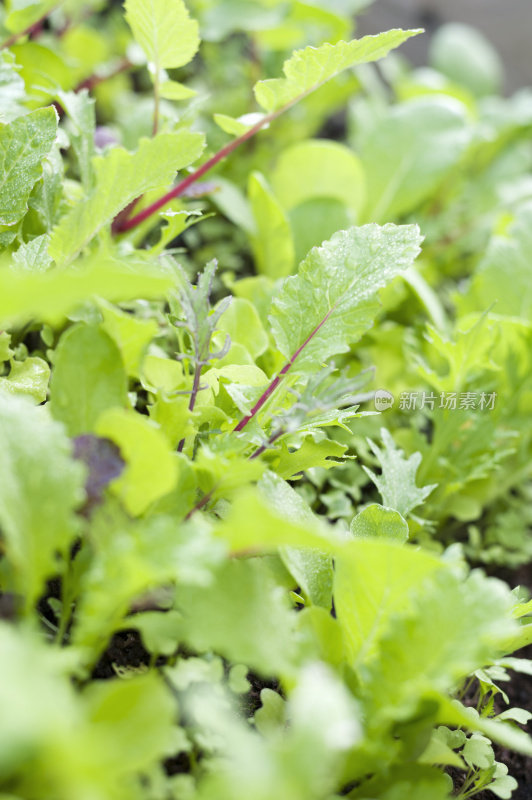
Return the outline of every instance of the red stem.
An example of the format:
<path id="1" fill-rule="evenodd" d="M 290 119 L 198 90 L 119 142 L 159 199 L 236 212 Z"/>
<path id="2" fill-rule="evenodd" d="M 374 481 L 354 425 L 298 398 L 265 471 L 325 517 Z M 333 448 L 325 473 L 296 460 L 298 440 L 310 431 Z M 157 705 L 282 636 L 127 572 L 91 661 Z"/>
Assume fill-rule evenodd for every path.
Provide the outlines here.
<path id="1" fill-rule="evenodd" d="M 194 183 L 242 144 L 253 136 L 261 129 L 279 116 L 288 107 L 286 107 L 264 117 L 246 132 L 226 145 L 202 165 L 179 183 L 171 190 L 156 201 L 131 218 L 120 222 L 114 229 L 119 234 L 135 228 L 174 199 L 182 194 Z"/>
<path id="2" fill-rule="evenodd" d="M 21 38 L 25 36 L 30 36 L 34 33 L 39 32 L 42 28 L 43 24 L 51 13 L 57 9 L 62 3 L 57 3 L 54 7 L 36 21 L 22 31 L 13 34 L 0 45 L 0 50 L 2 50 L 10 47 L 14 44 Z"/>
<path id="3" fill-rule="evenodd" d="M 194 410 L 195 404 L 199 390 L 201 375 L 201 370 L 202 364 L 199 362 L 197 362 L 194 376 L 193 385 L 191 392 L 188 409 L 191 413 Z M 184 438 L 179 442 L 178 449 L 177 447 L 178 452 L 182 452 L 185 442 Z"/>
<path id="4" fill-rule="evenodd" d="M 323 319 L 313 330 L 292 356 L 279 373 L 273 380 L 247 416 L 243 417 L 233 431 L 237 432 L 241 431 L 262 407 L 273 393 L 286 373 L 290 370 L 298 356 L 326 322 L 335 307 L 333 305 L 329 310 Z"/>

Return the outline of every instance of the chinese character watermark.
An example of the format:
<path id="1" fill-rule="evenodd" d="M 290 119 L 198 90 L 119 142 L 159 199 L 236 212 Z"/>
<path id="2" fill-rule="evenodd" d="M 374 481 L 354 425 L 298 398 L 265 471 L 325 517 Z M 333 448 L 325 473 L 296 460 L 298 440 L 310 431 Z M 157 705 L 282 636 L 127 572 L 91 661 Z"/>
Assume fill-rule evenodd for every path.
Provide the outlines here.
<path id="1" fill-rule="evenodd" d="M 494 409 L 497 399 L 497 392 L 441 392 L 437 395 L 433 392 L 415 391 L 413 392 L 401 392 L 398 404 L 399 410 L 412 412 L 418 410 L 429 410 L 442 409 L 451 411 L 458 410 L 489 411 Z M 396 397 L 390 392 L 384 389 L 380 389 L 375 392 L 374 403 L 377 411 L 385 411 L 394 406 Z"/>

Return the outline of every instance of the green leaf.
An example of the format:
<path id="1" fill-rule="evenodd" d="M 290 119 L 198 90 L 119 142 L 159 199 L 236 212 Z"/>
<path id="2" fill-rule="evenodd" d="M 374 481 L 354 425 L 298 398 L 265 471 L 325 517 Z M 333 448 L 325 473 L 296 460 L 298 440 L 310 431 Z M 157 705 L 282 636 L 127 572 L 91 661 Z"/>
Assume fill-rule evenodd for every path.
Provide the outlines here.
<path id="1" fill-rule="evenodd" d="M 361 39 L 348 42 L 341 41 L 333 45 L 326 43 L 317 48 L 311 47 L 296 51 L 283 65 L 284 78 L 259 81 L 255 87 L 255 95 L 258 103 L 268 112 L 275 112 L 289 105 L 317 88 L 346 69 L 382 58 L 412 36 L 419 34 L 421 30 L 405 30 L 395 29 L 373 36 L 366 36 Z"/>
<path id="2" fill-rule="evenodd" d="M 84 692 L 83 699 L 88 721 L 99 738 L 99 769 L 119 777 L 144 770 L 166 755 L 175 719 L 175 705 L 170 692 L 156 672 L 126 680 L 93 681 Z"/>
<path id="3" fill-rule="evenodd" d="M 110 408 L 101 414 L 95 427 L 95 434 L 111 439 L 117 444 L 127 465 L 125 471 L 112 485 L 112 489 L 120 498 L 131 515 L 137 516 L 146 511 L 153 502 L 170 492 L 177 482 L 178 474 L 178 467 L 164 435 L 154 423 L 144 416 L 137 413 L 119 408 Z"/>
<path id="4" fill-rule="evenodd" d="M 440 27 L 430 41 L 429 56 L 431 65 L 442 73 L 452 82 L 465 87 L 477 96 L 496 94 L 500 91 L 503 80 L 504 67 L 496 50 L 478 29 L 461 23 L 452 23 Z"/>
<path id="5" fill-rule="evenodd" d="M 248 185 L 248 192 L 251 208 L 255 221 L 255 232 L 251 235 L 251 239 L 257 272 L 273 279 L 287 276 L 293 272 L 295 254 L 292 236 L 287 216 L 261 174 L 256 171 L 250 175 Z"/>
<path id="6" fill-rule="evenodd" d="M 19 74 L 19 68 L 16 63 L 14 55 L 8 50 L 4 50 L 0 52 L 0 123 L 9 123 L 15 118 L 25 113 L 25 109 L 22 103 L 25 98 L 25 86 L 24 81 Z"/>
<path id="7" fill-rule="evenodd" d="M 382 428 L 380 433 L 385 449 L 380 449 L 374 442 L 368 440 L 370 447 L 380 464 L 382 471 L 381 476 L 377 476 L 366 467 L 362 467 L 378 489 L 385 506 L 398 512 L 404 519 L 415 508 L 423 502 L 437 485 L 430 485 L 420 488 L 416 487 L 416 473 L 422 458 L 420 453 L 415 453 L 405 459 L 403 451 L 396 447 L 394 440 L 388 430 Z"/>
<path id="8" fill-rule="evenodd" d="M 83 468 L 71 459 L 71 445 L 62 426 L 51 420 L 42 408 L 34 406 L 25 399 L 3 394 L 0 405 L 0 472 L 3 476 L 0 485 L 0 522 L 9 569 L 13 571 L 14 588 L 24 596 L 26 606 L 30 608 L 43 589 L 45 580 L 57 573 L 59 565 L 57 553 L 65 555 L 78 528 L 73 513 L 83 500 Z"/>
<path id="9" fill-rule="evenodd" d="M 456 575 L 448 568 L 430 576 L 412 598 L 405 615 L 394 620 L 388 627 L 379 643 L 379 655 L 369 668 L 370 678 L 368 687 L 375 712 L 386 718 L 393 718 L 398 713 L 403 714 L 406 708 L 415 709 L 424 693 L 446 693 L 469 674 L 489 661 L 505 632 L 512 623 L 509 613 L 512 598 L 508 589 L 501 581 L 486 578 L 479 572 L 473 572 L 464 580 L 463 575 Z"/>
<path id="10" fill-rule="evenodd" d="M 54 417 L 65 424 L 68 432 L 72 437 L 94 431 L 95 425 L 102 412 L 109 408 L 125 408 L 127 403 L 127 378 L 119 350 L 113 340 L 102 329 L 81 323 L 67 330 L 61 338 L 55 354 L 54 368 L 51 385 L 51 410 Z"/>
<path id="11" fill-rule="evenodd" d="M 411 265 L 418 253 L 421 240 L 417 226 L 368 225 L 338 232 L 320 247 L 312 249 L 300 266 L 298 275 L 286 279 L 271 302 L 270 321 L 278 349 L 298 368 L 307 371 L 314 370 L 331 356 L 348 351 L 350 346 L 370 327 L 378 308 L 375 297 L 378 290 Z"/>
<path id="12" fill-rule="evenodd" d="M 204 145 L 204 135 L 183 130 L 173 133 L 162 133 L 151 139 L 143 139 L 135 153 L 130 153 L 119 147 L 113 148 L 103 157 L 96 157 L 93 162 L 95 175 L 95 187 L 86 199 L 74 206 L 61 220 L 51 233 L 50 254 L 59 265 L 67 265 L 79 253 L 104 226 L 110 223 L 119 212 L 135 199 L 150 189 L 170 183 L 176 171 L 189 165 L 199 157 Z"/>
<path id="13" fill-rule="evenodd" d="M 178 68 L 186 65 L 194 56 L 198 49 L 200 41 L 198 23 L 190 18 L 189 13 L 183 0 L 126 0 L 125 5 L 126 19 L 132 30 L 134 37 L 143 49 L 149 62 L 153 65 L 155 73 L 162 69 Z"/>
<path id="14" fill-rule="evenodd" d="M 353 518 L 350 528 L 352 534 L 356 537 L 368 538 L 381 537 L 403 543 L 407 541 L 409 534 L 408 526 L 404 518 L 397 511 L 375 504 L 371 504 L 361 511 Z"/>
<path id="15" fill-rule="evenodd" d="M 232 299 L 231 303 L 220 318 L 217 324 L 217 330 L 230 336 L 231 342 L 243 345 L 254 360 L 266 351 L 269 345 L 269 339 L 255 307 L 249 300 L 237 297 Z"/>
<path id="16" fill-rule="evenodd" d="M 55 140 L 57 129 L 57 114 L 54 108 L 43 108 L 16 119 L 8 124 L 0 125 L 0 225 L 13 226 L 22 219 L 28 209 L 28 200 L 34 185 L 42 174 L 42 161 L 49 152 Z"/>
<path id="17" fill-rule="evenodd" d="M 113 339 L 119 348 L 127 375 L 134 377 L 139 377 L 139 369 L 144 352 L 149 344 L 159 332 L 158 324 L 153 320 L 145 320 L 126 313 L 101 300 L 98 305 L 103 317 L 102 329 Z"/>
<path id="18" fill-rule="evenodd" d="M 86 192 L 92 190 L 93 178 L 93 159 L 95 152 L 94 140 L 95 128 L 95 100 L 89 96 L 88 89 L 76 92 L 59 92 L 57 96 L 61 106 L 67 113 L 70 123 L 68 130 L 70 140 L 78 162 L 82 184 Z"/>
<path id="19" fill-rule="evenodd" d="M 290 671 L 297 651 L 297 644 L 292 634 L 297 614 L 289 608 L 288 599 L 278 592 L 278 588 L 268 569 L 267 563 L 260 559 L 231 560 L 218 571 L 215 581 L 208 590 L 198 587 L 176 587 L 176 607 L 183 615 L 180 628 L 180 638 L 196 651 L 203 652 L 213 650 L 237 663 L 242 662 L 264 674 L 282 674 Z"/>
<path id="20" fill-rule="evenodd" d="M 139 297 L 146 299 L 164 296 L 174 282 L 171 276 L 144 265 L 133 270 L 128 263 L 107 259 L 96 259 L 70 271 L 50 270 L 43 274 L 33 273 L 20 274 L 8 268 L 0 267 L 0 322 L 4 324 L 23 321 L 34 316 L 43 321 L 54 323 L 61 321 L 75 306 L 98 295 L 112 301 L 135 299 Z"/>
<path id="21" fill-rule="evenodd" d="M 24 0 L 16 2 L 9 3 L 11 9 L 5 18 L 4 24 L 9 31 L 13 33 L 18 33 L 23 31 L 34 24 L 42 17 L 50 12 L 57 4 L 57 0 Z"/>
<path id="22" fill-rule="evenodd" d="M 293 145 L 283 151 L 278 159 L 271 178 L 272 186 L 276 196 L 285 209 L 289 210 L 312 198 L 326 198 L 338 200 L 353 212 L 353 223 L 365 204 L 366 181 L 363 167 L 359 158 L 347 147 L 338 142 L 321 139 L 302 141 Z"/>
<path id="23" fill-rule="evenodd" d="M 530 282 L 530 254 L 532 246 L 532 203 L 528 202 L 518 210 L 513 220 L 506 230 L 496 234 L 492 237 L 486 252 L 479 262 L 465 296 L 458 298 L 459 309 L 461 313 L 476 311 L 484 312 L 493 306 L 494 313 L 532 320 L 532 288 Z M 505 280 L 501 281 L 501 269 L 504 269 Z"/>
<path id="24" fill-rule="evenodd" d="M 12 254 L 13 265 L 20 270 L 26 270 L 32 272 L 44 272 L 50 267 L 52 260 L 48 253 L 49 238 L 49 234 L 43 234 L 28 242 L 21 244 L 19 248 Z"/>
<path id="25" fill-rule="evenodd" d="M 458 162 L 470 140 L 471 134 L 467 124 L 466 109 L 459 102 L 446 97 L 433 97 L 417 99 L 394 107 L 374 128 L 370 129 L 361 144 L 361 159 L 366 175 L 368 198 L 363 214 L 365 220 L 379 222 L 396 218 L 413 210 L 425 199 L 433 196 L 442 180 Z"/>
<path id="26" fill-rule="evenodd" d="M 406 545 L 402 546 L 385 540 L 361 539 L 351 543 L 335 557 L 335 571 L 334 598 L 337 617 L 343 629 L 350 662 L 361 663 L 369 660 L 378 652 L 379 640 L 388 627 L 394 615 L 405 611 L 412 606 L 411 592 L 426 578 L 442 568 L 442 563 L 434 556 Z"/>
<path id="27" fill-rule="evenodd" d="M 41 403 L 46 400 L 50 375 L 50 368 L 46 362 L 40 357 L 29 357 L 23 362 L 13 361 L 8 377 L 0 377 L 0 390 L 6 393 L 29 396 L 37 403 Z"/>

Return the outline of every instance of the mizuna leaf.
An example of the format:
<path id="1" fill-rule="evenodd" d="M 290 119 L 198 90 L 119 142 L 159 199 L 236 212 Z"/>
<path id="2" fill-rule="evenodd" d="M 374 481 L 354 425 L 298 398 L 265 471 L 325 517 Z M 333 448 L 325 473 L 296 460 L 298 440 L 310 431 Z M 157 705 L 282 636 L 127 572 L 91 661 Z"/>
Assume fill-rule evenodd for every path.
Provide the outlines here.
<path id="1" fill-rule="evenodd" d="M 170 183 L 176 171 L 189 165 L 199 157 L 205 144 L 203 134 L 179 131 L 174 133 L 162 133 L 152 139 L 142 139 L 137 152 L 131 153 L 118 147 L 111 150 L 107 156 L 94 158 L 95 187 L 85 200 L 78 204 L 62 218 L 52 233 L 49 252 L 58 264 L 66 265 L 78 254 L 105 225 L 110 223 L 119 212 L 135 199 L 150 189 Z"/>
<path id="2" fill-rule="evenodd" d="M 194 56 L 200 44 L 198 23 L 191 18 L 183 0 L 125 0 L 126 19 L 136 40 L 144 51 L 148 60 L 157 72 L 161 69 L 177 68 L 186 65 Z"/>
<path id="3" fill-rule="evenodd" d="M 271 79 L 258 82 L 255 87 L 255 95 L 258 103 L 268 112 L 278 111 L 317 88 L 346 69 L 382 58 L 409 38 L 423 32 L 419 29 L 409 30 L 394 29 L 374 36 L 366 36 L 361 39 L 348 42 L 343 41 L 333 44 L 326 43 L 317 48 L 311 47 L 296 51 L 283 65 L 284 78 Z"/>
<path id="4" fill-rule="evenodd" d="M 28 209 L 27 202 L 34 185 L 41 175 L 41 163 L 50 150 L 55 139 L 57 130 L 57 115 L 53 107 L 37 110 L 25 116 L 19 117 L 9 124 L 0 126 L 0 225 L 13 226 L 22 219 Z"/>
<path id="5" fill-rule="evenodd" d="M 378 459 L 382 469 L 382 476 L 377 476 L 365 466 L 364 469 L 379 491 L 385 506 L 398 512 L 404 518 L 416 507 L 421 504 L 430 493 L 436 488 L 436 484 L 425 486 L 419 489 L 416 484 L 416 473 L 422 458 L 419 452 L 405 458 L 403 451 L 395 446 L 395 443 L 389 431 L 383 428 L 380 433 L 385 447 L 382 450 L 370 440 L 368 440 L 372 451 Z"/>
<path id="6" fill-rule="evenodd" d="M 278 348 L 299 370 L 312 371 L 333 355 L 344 352 L 370 327 L 377 310 L 376 292 L 411 265 L 420 251 L 421 237 L 417 225 L 401 226 L 371 224 L 338 232 L 320 247 L 312 249 L 300 266 L 298 275 L 286 279 L 272 302 L 269 319 Z"/>

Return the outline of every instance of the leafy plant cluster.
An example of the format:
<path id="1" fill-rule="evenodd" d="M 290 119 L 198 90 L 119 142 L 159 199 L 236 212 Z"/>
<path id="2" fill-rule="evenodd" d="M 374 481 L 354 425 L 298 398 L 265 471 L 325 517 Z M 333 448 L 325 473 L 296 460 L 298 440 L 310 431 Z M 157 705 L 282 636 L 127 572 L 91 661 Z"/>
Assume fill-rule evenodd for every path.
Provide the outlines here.
<path id="1" fill-rule="evenodd" d="M 6 799 L 285 800 L 440 800 L 472 797 L 486 788 L 504 800 L 517 786 L 493 745 L 532 755 L 527 709 L 512 707 L 504 688 L 512 672 L 532 673 L 531 661 L 511 654 L 532 642 L 532 606 L 525 593 L 470 565 L 518 566 L 530 562 L 531 364 L 532 95 L 527 89 L 505 99 L 499 58 L 475 31 L 451 25 L 433 37 L 429 68 L 413 70 L 394 50 L 419 31 L 396 30 L 352 40 L 353 17 L 368 3 L 264 0 L 126 0 L 126 5 L 10 0 L 0 10 L 0 610 L 0 796 Z M 391 408 L 377 414 L 376 389 L 396 399 Z"/>

